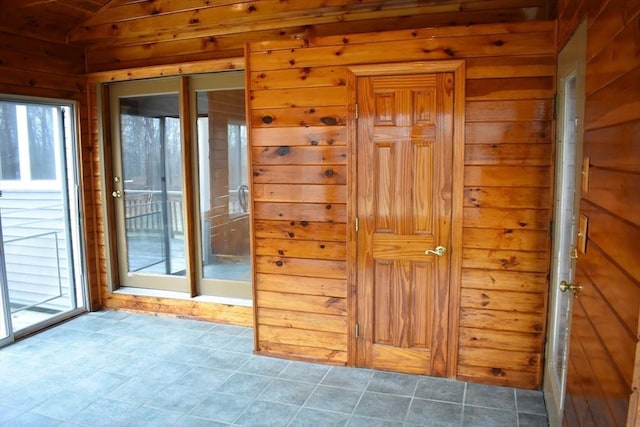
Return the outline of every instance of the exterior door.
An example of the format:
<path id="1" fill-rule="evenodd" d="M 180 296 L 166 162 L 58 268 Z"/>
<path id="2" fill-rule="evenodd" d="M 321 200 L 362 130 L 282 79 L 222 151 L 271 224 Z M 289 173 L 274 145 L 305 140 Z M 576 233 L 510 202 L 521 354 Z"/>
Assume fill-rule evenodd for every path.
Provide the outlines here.
<path id="1" fill-rule="evenodd" d="M 133 82 L 114 86 L 111 92 L 111 108 L 113 144 L 113 182 L 109 188 L 113 199 L 116 217 L 116 241 L 119 270 L 120 286 L 134 287 L 186 292 L 190 289 L 186 279 L 186 259 L 183 208 L 182 145 L 179 107 L 179 79 L 148 82 Z"/>
<path id="2" fill-rule="evenodd" d="M 553 226 L 553 255 L 551 275 L 549 330 L 546 353 L 544 391 L 550 423 L 552 427 L 562 425 L 566 385 L 573 296 L 580 290 L 579 286 L 573 284 L 575 272 L 575 264 L 578 254 L 578 216 L 580 193 L 582 130 L 584 103 L 584 66 L 586 42 L 586 27 L 584 21 L 558 57 L 558 100 L 556 182 Z"/>
<path id="3" fill-rule="evenodd" d="M 409 373 L 445 376 L 447 367 L 449 279 L 453 145 L 453 72 L 411 75 L 364 77 L 357 78 L 357 99 L 359 114 L 357 129 L 357 215 L 359 226 L 357 245 L 357 326 L 360 334 L 356 343 L 358 366 Z"/>
<path id="4" fill-rule="evenodd" d="M 0 100 L 0 345 L 30 334 L 86 310 L 80 220 L 80 195 L 77 191 L 79 179 L 76 156 L 74 106 L 52 100 L 29 100 L 17 98 Z"/>

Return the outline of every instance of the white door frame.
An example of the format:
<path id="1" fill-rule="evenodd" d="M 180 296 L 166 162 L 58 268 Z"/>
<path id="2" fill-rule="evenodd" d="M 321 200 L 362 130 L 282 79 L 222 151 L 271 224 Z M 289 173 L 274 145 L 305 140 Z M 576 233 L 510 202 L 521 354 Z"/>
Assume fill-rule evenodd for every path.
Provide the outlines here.
<path id="1" fill-rule="evenodd" d="M 544 393 L 550 426 L 562 426 L 565 403 L 573 292 L 560 290 L 562 281 L 569 283 L 573 281 L 578 253 L 576 245 L 580 196 L 582 145 L 584 121 L 586 38 L 586 23 L 584 20 L 559 54 L 557 67 L 557 133 L 553 228 L 553 241 L 547 340 L 544 374 Z"/>

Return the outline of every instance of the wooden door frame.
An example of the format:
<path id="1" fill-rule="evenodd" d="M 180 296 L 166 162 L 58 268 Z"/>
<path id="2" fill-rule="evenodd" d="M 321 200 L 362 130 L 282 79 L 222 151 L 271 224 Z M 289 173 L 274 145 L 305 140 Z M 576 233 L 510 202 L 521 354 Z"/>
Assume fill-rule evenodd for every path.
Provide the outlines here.
<path id="1" fill-rule="evenodd" d="M 347 277 L 349 285 L 348 294 L 348 365 L 355 366 L 357 358 L 356 336 L 355 332 L 357 320 L 357 236 L 355 227 L 357 208 L 357 131 L 356 108 L 357 98 L 356 83 L 358 77 L 367 77 L 389 75 L 429 74 L 433 73 L 450 72 L 454 74 L 454 99 L 451 221 L 451 237 L 449 275 L 450 282 L 448 331 L 449 335 L 447 353 L 447 377 L 456 377 L 457 369 L 459 316 L 460 310 L 460 288 L 462 257 L 462 232 L 464 181 L 465 76 L 465 60 L 445 60 L 443 61 L 369 64 L 347 67 L 348 118 L 347 123 L 348 156 L 347 169 L 348 174 L 347 217 Z"/>

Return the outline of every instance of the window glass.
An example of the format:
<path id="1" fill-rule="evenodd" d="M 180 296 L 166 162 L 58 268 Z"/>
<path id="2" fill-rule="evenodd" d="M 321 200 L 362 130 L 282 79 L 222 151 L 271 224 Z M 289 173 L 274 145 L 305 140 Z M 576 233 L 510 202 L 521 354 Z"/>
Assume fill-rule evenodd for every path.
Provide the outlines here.
<path id="1" fill-rule="evenodd" d="M 17 126 L 16 111 L 15 103 L 4 102 L 0 102 L 0 180 L 20 180 L 20 169 Z"/>
<path id="2" fill-rule="evenodd" d="M 51 106 L 37 105 L 28 105 L 27 111 L 30 175 L 32 180 L 56 180 L 55 146 L 54 141 L 53 110 Z"/>

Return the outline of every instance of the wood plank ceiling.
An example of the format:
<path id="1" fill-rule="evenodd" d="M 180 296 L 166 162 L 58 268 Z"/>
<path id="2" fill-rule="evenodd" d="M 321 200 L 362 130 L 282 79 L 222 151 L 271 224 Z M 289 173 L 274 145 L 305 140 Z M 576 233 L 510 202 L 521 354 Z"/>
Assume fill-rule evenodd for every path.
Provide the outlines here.
<path id="1" fill-rule="evenodd" d="M 42 40 L 87 47 L 87 72 L 148 65 L 156 65 L 204 59 L 236 57 L 242 55 L 245 43 L 263 40 L 289 40 L 297 38 L 307 41 L 319 36 L 451 25 L 467 25 L 477 23 L 518 22 L 552 18 L 554 0 L 287 0 L 12 0 L 3 0 L 3 12 L 0 18 L 0 31 Z"/>

